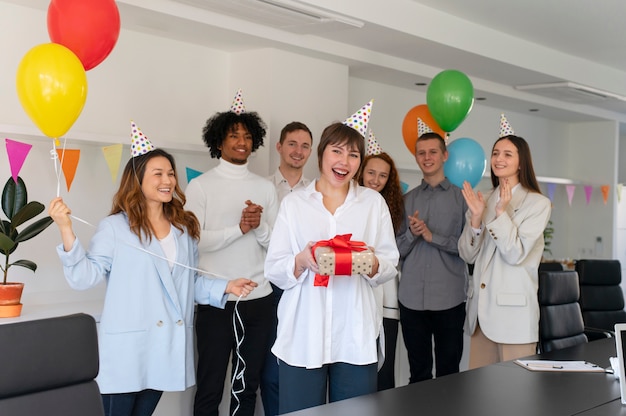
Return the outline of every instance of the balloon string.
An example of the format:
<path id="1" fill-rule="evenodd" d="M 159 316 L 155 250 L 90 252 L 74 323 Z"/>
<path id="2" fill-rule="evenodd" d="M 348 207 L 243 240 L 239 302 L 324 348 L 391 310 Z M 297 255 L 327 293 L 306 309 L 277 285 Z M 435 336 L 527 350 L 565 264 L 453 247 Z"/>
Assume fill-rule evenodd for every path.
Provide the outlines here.
<path id="1" fill-rule="evenodd" d="M 226 280 L 230 280 L 229 278 L 215 273 L 192 267 L 188 265 L 174 261 L 171 263 L 181 266 L 190 270 L 204 274 L 214 276 Z M 132 243 L 124 242 L 123 243 L 129 246 L 144 252 L 154 257 L 168 261 L 170 261 L 169 259 L 158 254 L 145 249 Z M 76 220 L 93 228 L 97 227 L 87 221 L 73 215 L 70 215 L 70 217 Z"/>
<path id="2" fill-rule="evenodd" d="M 63 146 L 62 151 L 62 155 L 60 163 L 57 163 L 58 159 L 58 153 L 55 148 L 60 144 L 58 138 L 54 138 L 52 146 L 52 150 L 50 152 L 54 167 L 56 179 L 57 179 L 57 185 L 56 196 L 59 197 L 60 195 L 61 182 L 60 179 L 62 169 L 58 168 L 62 167 L 65 153 L 67 138 L 64 138 Z"/>

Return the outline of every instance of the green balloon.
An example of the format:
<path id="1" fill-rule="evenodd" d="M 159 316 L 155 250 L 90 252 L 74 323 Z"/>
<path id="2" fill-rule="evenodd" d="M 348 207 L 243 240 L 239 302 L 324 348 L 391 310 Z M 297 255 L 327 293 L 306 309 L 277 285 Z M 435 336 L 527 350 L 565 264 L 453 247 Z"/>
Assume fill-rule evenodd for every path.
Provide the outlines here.
<path id="1" fill-rule="evenodd" d="M 463 122 L 471 110 L 474 99 L 473 86 L 469 78 L 463 73 L 457 70 L 444 70 L 434 77 L 429 86 L 427 92 L 427 105 L 433 117 L 440 127 L 446 132 L 452 132 Z"/>

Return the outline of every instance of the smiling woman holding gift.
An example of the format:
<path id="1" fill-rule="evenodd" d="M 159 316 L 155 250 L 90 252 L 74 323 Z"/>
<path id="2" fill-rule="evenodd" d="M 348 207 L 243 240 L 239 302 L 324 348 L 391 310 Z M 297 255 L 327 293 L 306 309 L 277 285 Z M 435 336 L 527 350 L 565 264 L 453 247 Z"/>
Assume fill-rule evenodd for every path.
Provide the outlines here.
<path id="1" fill-rule="evenodd" d="M 272 351 L 280 360 L 279 412 L 284 413 L 326 403 L 327 394 L 331 402 L 377 391 L 377 340 L 382 324 L 382 316 L 376 302 L 374 288 L 395 276 L 398 257 L 392 222 L 386 202 L 378 192 L 358 185 L 353 179 L 358 172 L 364 155 L 364 138 L 371 107 L 371 102 L 346 121 L 328 126 L 322 134 L 318 148 L 320 177 L 304 189 L 292 193 L 283 199 L 274 228 L 265 263 L 266 277 L 284 291 L 278 309 L 278 335 Z M 311 251 L 316 244 L 323 250 L 333 271 L 326 273 Z M 337 270 L 363 270 L 362 274 L 337 274 Z M 360 258 L 365 264 L 359 267 Z"/>

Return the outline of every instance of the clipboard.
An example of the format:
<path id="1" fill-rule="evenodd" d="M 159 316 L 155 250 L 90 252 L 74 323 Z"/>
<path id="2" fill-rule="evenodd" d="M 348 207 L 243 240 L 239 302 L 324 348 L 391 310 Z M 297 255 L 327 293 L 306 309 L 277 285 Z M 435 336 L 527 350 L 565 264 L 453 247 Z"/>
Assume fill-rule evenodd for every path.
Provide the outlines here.
<path id="1" fill-rule="evenodd" d="M 557 372 L 583 372 L 604 373 L 605 369 L 599 365 L 586 361 L 571 361 L 535 360 L 518 360 L 513 361 L 518 365 L 530 371 Z"/>

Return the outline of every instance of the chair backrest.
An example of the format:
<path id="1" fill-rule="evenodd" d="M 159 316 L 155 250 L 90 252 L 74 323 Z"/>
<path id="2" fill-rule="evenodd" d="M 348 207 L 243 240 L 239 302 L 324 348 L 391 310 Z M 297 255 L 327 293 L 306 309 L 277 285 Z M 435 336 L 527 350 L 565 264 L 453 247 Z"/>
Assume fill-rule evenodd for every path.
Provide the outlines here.
<path id="1" fill-rule="evenodd" d="M 104 415 L 102 400 L 97 384 L 94 380 L 98 373 L 99 365 L 96 323 L 92 316 L 84 314 L 76 314 L 67 316 L 5 324 L 0 324 L 0 359 L 2 363 L 0 367 L 0 415 L 9 415 L 32 416 L 38 415 L 55 416 L 91 416 Z"/>
<path id="2" fill-rule="evenodd" d="M 539 353 L 565 348 L 587 342 L 587 338 L 584 332 L 584 326 L 580 307 L 578 303 L 579 293 L 578 274 L 574 271 L 540 271 L 539 278 L 538 300 L 540 308 L 539 337 L 538 349 Z"/>
<path id="3" fill-rule="evenodd" d="M 582 310 L 584 323 L 588 327 L 612 331 L 616 323 L 626 323 L 626 315 L 623 291 L 621 287 L 621 266 L 619 260 L 593 259 L 576 260 L 575 268 L 578 273 L 580 281 L 580 297 L 579 301 Z"/>
<path id="4" fill-rule="evenodd" d="M 562 271 L 563 269 L 563 265 L 559 262 L 541 262 L 538 269 L 540 271 Z"/>

